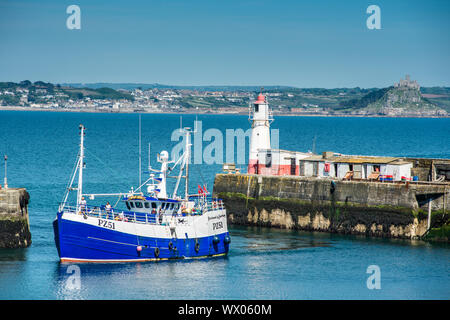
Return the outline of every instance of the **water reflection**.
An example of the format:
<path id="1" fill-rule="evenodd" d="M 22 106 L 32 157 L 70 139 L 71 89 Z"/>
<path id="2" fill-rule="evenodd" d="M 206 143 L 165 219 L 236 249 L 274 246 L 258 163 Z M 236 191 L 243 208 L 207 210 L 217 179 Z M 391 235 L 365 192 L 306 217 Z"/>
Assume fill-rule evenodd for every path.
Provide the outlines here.
<path id="1" fill-rule="evenodd" d="M 309 248 L 318 247 L 329 247 L 333 244 L 329 241 L 325 241 L 312 236 L 312 233 L 304 233 L 302 234 L 297 231 L 289 230 L 251 227 L 234 227 L 230 231 L 232 239 L 234 237 L 241 237 L 244 239 L 238 243 L 234 243 L 232 255 L 237 254 L 254 254 L 255 252 L 268 254 L 280 251 L 292 251 Z"/>
<path id="2" fill-rule="evenodd" d="M 71 278 L 75 275 L 67 270 L 74 264 L 56 262 L 54 270 L 54 282 L 56 289 L 56 299 L 141 299 L 145 298 L 164 299 L 183 299 L 192 298 L 193 292 L 185 290 L 190 287 L 195 286 L 195 295 L 201 295 L 203 290 L 208 290 L 203 286 L 198 284 L 206 281 L 206 275 L 213 275 L 210 279 L 210 286 L 215 277 L 226 272 L 227 257 L 219 257 L 210 259 L 193 259 L 170 261 L 126 263 L 81 263 L 75 264 L 80 269 L 80 287 L 71 287 Z"/>
<path id="3" fill-rule="evenodd" d="M 53 247 L 45 249 L 41 248 L 39 256 L 28 250 L 7 250 L 0 253 L 0 287 L 9 288 L 0 297 L 8 299 L 218 299 L 293 299 L 324 298 L 372 298 L 365 286 L 367 265 L 379 264 L 383 277 L 383 290 L 376 296 L 387 298 L 429 297 L 440 298 L 448 296 L 448 265 L 450 250 L 418 241 L 364 238 L 366 237 L 251 227 L 230 227 L 232 241 L 229 256 L 215 258 L 152 262 L 98 264 L 94 263 L 60 263 Z M 73 280 L 74 272 L 69 270 L 70 266 L 79 266 L 79 287 Z M 413 284 L 408 284 L 411 279 L 415 279 Z"/>
<path id="4" fill-rule="evenodd" d="M 11 248 L 2 248 L 0 251 L 0 262 L 9 261 L 25 261 L 26 259 L 29 248 L 9 249 Z"/>

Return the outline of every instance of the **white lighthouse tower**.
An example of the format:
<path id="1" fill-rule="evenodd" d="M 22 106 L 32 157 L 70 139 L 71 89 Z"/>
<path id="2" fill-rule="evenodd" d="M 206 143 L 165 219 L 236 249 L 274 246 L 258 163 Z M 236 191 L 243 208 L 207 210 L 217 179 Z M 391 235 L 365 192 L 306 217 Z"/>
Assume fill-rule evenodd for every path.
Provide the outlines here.
<path id="1" fill-rule="evenodd" d="M 258 149 L 271 149 L 270 134 L 270 123 L 274 120 L 270 111 L 268 103 L 264 95 L 260 93 L 250 109 L 249 116 L 249 120 L 252 124 L 252 129 L 250 141 L 248 172 L 250 174 L 258 174 Z"/>

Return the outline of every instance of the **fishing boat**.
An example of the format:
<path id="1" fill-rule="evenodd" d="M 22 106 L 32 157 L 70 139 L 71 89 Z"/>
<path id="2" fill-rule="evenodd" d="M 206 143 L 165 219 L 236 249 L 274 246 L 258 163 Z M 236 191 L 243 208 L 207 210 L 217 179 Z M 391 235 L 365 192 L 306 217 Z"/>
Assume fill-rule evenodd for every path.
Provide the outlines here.
<path id="1" fill-rule="evenodd" d="M 61 262 L 120 262 L 153 261 L 173 259 L 200 258 L 223 256 L 228 253 L 231 239 L 227 227 L 226 210 L 221 199 L 213 198 L 204 186 L 199 185 L 197 194 L 188 194 L 190 146 L 190 135 L 193 131 L 189 128 L 183 128 L 185 136 L 185 149 L 178 161 L 169 161 L 168 151 L 162 151 L 156 158 L 161 165 L 159 170 L 149 167 L 149 178 L 135 189 L 122 193 L 83 193 L 83 172 L 85 156 L 84 138 L 86 128 L 80 124 L 80 149 L 73 172 L 53 223 L 56 247 Z M 123 209 L 107 204 L 91 204 L 96 198 L 118 196 L 122 203 Z M 174 190 L 170 196 L 167 190 L 167 179 L 173 176 L 168 175 L 178 165 L 179 169 Z M 183 198 L 176 195 L 181 179 L 185 179 L 185 193 Z M 72 191 L 76 192 L 76 203 L 69 203 L 69 195 Z M 74 187 L 75 177 L 78 177 L 78 183 Z"/>

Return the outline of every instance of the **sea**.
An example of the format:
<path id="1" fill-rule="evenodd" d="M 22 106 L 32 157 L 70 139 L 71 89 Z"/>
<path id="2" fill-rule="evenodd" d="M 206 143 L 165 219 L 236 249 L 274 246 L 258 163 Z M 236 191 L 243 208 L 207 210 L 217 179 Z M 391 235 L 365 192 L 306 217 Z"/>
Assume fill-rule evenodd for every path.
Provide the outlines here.
<path id="1" fill-rule="evenodd" d="M 0 182 L 3 186 L 4 168 L 3 154 L 7 154 L 7 179 L 10 187 L 25 187 L 30 194 L 29 217 L 32 236 L 32 245 L 25 249 L 0 249 L 0 299 L 33 299 L 55 300 L 76 299 L 153 300 L 194 299 L 213 300 L 243 299 L 247 300 L 350 299 L 450 299 L 450 246 L 446 244 L 433 244 L 418 240 L 384 239 L 255 227 L 229 226 L 231 241 L 229 255 L 219 258 L 137 263 L 85 264 L 63 264 L 59 262 L 52 227 L 59 203 L 63 198 L 79 149 L 79 124 L 85 125 L 86 167 L 84 174 L 84 191 L 88 193 L 108 193 L 127 192 L 149 177 L 148 167 L 158 168 L 157 153 L 166 150 L 171 154 L 180 144 L 179 124 L 196 129 L 194 147 L 202 146 L 205 157 L 190 164 L 190 190 L 195 193 L 199 184 L 212 191 L 215 174 L 222 171 L 222 162 L 226 161 L 227 130 L 246 130 L 251 126 L 246 115 L 136 114 L 17 111 L 0 111 Z M 278 116 L 270 126 L 279 133 L 279 149 L 320 152 L 329 151 L 357 155 L 379 155 L 442 158 L 450 158 L 450 119 L 423 118 L 303 117 Z M 121 206 L 120 198 L 108 199 L 114 205 Z M 237 147 L 233 151 L 236 159 L 240 152 L 249 152 Z M 238 162 L 237 167 L 245 171 L 245 164 Z M 74 273 L 78 275 L 77 282 L 73 281 Z"/>

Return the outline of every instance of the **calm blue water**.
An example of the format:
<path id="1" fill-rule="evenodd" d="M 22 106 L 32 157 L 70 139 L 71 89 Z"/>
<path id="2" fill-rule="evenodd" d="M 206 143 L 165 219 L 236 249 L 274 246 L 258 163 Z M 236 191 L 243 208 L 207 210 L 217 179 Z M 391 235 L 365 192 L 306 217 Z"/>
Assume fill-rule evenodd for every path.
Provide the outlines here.
<path id="1" fill-rule="evenodd" d="M 68 265 L 59 263 L 53 239 L 52 222 L 70 175 L 78 150 L 78 124 L 83 123 L 87 128 L 85 186 L 85 192 L 125 192 L 138 183 L 138 114 L 103 114 L 20 112 L 0 111 L 0 154 L 8 153 L 8 179 L 10 187 L 26 187 L 31 196 L 29 210 L 33 245 L 25 250 L 0 250 L 0 299 L 450 299 L 450 248 L 446 245 L 432 245 L 419 241 L 390 240 L 281 230 L 235 227 L 230 228 L 232 239 L 230 255 L 225 258 L 156 263 L 112 264 L 79 264 L 81 275 L 81 289 L 68 289 Z M 325 117 L 278 117 L 271 127 L 280 129 L 280 148 L 304 151 L 311 150 L 315 136 L 315 150 L 319 152 L 327 150 L 350 154 L 433 157 L 438 158 L 450 158 L 450 119 L 333 118 Z M 179 125 L 179 115 L 142 115 L 142 142 L 143 168 L 147 163 L 147 144 L 151 143 L 152 164 L 156 166 L 156 153 L 164 149 L 169 151 L 179 142 L 171 142 L 171 134 Z M 226 129 L 247 129 L 249 124 L 246 116 L 230 116 L 200 115 L 197 119 L 203 121 L 203 132 L 210 128 L 217 128 L 225 134 Z M 206 184 L 212 189 L 214 174 L 222 169 L 220 164 L 191 166 L 191 190 L 196 190 L 197 183 Z M 368 265 L 379 265 L 381 272 L 381 290 L 369 290 L 365 284 L 369 276 L 366 272 Z M 192 126 L 195 116 L 183 116 L 183 124 Z M 0 180 L 3 184 L 3 163 L 1 163 Z"/>

